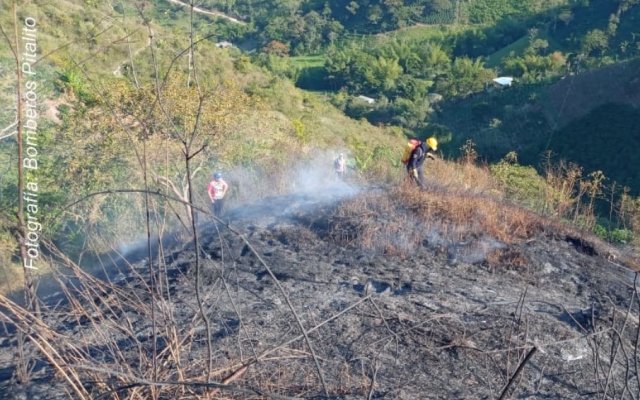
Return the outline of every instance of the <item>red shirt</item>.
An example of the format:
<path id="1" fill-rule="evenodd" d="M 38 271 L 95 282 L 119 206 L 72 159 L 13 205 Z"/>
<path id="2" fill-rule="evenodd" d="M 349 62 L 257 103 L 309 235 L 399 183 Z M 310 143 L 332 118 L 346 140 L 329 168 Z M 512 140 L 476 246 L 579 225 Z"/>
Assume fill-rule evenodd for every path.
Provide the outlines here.
<path id="1" fill-rule="evenodd" d="M 212 180 L 208 185 L 207 189 L 209 196 L 212 201 L 220 199 L 223 199 L 226 192 L 228 188 L 228 184 L 222 179 L 217 180 Z"/>

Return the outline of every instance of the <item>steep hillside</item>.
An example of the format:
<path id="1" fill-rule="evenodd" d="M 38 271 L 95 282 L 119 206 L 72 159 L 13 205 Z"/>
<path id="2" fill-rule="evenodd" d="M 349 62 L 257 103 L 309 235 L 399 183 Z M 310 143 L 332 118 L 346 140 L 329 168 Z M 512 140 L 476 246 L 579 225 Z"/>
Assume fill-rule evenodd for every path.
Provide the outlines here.
<path id="1" fill-rule="evenodd" d="M 148 45 L 148 35 L 143 27 L 136 22 L 134 9 L 127 7 L 128 15 L 118 14 L 110 2 L 87 2 L 79 0 L 62 0 L 57 2 L 41 1 L 19 2 L 17 10 L 19 36 L 21 36 L 25 18 L 29 17 L 35 20 L 35 37 L 38 57 L 43 57 L 33 69 L 39 82 L 38 92 L 41 100 L 55 98 L 81 74 L 80 70 L 85 67 L 93 74 L 107 75 L 117 73 L 124 62 L 128 59 L 129 51 L 137 54 Z M 4 87 L 1 94 L 8 104 L 14 104 L 15 100 L 10 97 L 15 87 L 15 64 L 6 41 L 3 37 L 0 47 L 1 78 Z M 13 20 L 12 3 L 4 2 L 0 16 L 0 23 L 13 42 Z M 2 108 L 0 116 L 0 123 L 11 120 L 13 108 Z M 19 53 L 24 54 L 23 42 L 21 39 Z"/>
<path id="2" fill-rule="evenodd" d="M 188 199 L 182 140 L 187 132 L 196 132 L 199 151 L 192 159 L 193 201 L 204 206 L 209 202 L 203 189 L 214 170 L 229 173 L 234 187 L 251 182 L 255 190 L 230 192 L 230 201 L 242 201 L 280 192 L 290 173 L 292 163 L 322 153 L 327 159 L 325 173 L 331 174 L 331 158 L 344 151 L 362 178 L 374 176 L 384 180 L 402 171 L 392 168 L 403 141 L 400 130 L 349 119 L 321 95 L 299 91 L 292 83 L 262 68 L 236 48 L 216 48 L 218 36 L 211 33 L 208 16 L 196 20 L 197 40 L 190 69 L 188 13 L 168 24 L 166 10 L 153 7 L 136 8 L 134 3 L 112 3 L 65 0 L 59 8 L 50 2 L 34 2 L 18 6 L 19 21 L 31 15 L 38 21 L 38 54 L 44 57 L 37 63 L 38 169 L 28 173 L 38 184 L 38 217 L 42 224 L 42 237 L 53 241 L 72 257 L 94 251 L 104 251 L 134 239 L 144 230 L 145 202 L 139 191 L 144 188 Z M 18 191 L 15 137 L 9 136 L 0 140 L 0 160 L 3 166 L 0 182 L 0 268 L 3 278 L 2 290 L 19 286 L 22 282 L 17 264 L 17 245 L 14 237 Z M 0 51 L 3 99 L 14 107 L 2 108 L 2 129 L 15 119 L 15 83 L 9 49 L 4 44 Z M 153 216 L 174 227 L 189 219 L 185 207 L 170 205 L 157 197 Z M 13 31 L 11 11 L 0 15 L 3 30 Z M 128 195 L 98 196 L 97 191 L 135 191 Z M 197 118 L 201 98 L 206 112 Z M 10 11 L 10 4 L 2 4 L 3 10 Z"/>
<path id="3" fill-rule="evenodd" d="M 637 261 L 625 250 L 609 246 L 585 231 L 600 227 L 593 210 L 600 193 L 562 174 L 541 177 L 513 156 L 494 167 L 476 166 L 477 150 L 468 145 L 460 162 L 438 159 L 427 163 L 427 191 L 401 184 L 407 173 L 398 158 L 408 134 L 432 134 L 425 126 L 432 111 L 445 95 L 457 102 L 456 115 L 443 113 L 438 133 L 444 155 L 457 146 L 447 142 L 447 129 L 456 141 L 465 127 L 499 143 L 508 132 L 510 140 L 492 151 L 534 148 L 556 130 L 542 103 L 545 84 L 477 95 L 496 73 L 470 54 L 456 54 L 463 27 L 424 29 L 437 40 L 379 40 L 387 47 L 369 48 L 344 31 L 381 32 L 442 15 L 446 21 L 491 24 L 500 20 L 495 8 L 519 20 L 568 2 L 531 2 L 520 8 L 517 0 L 374 2 L 199 2 L 200 7 L 227 13 L 247 25 L 201 12 L 191 15 L 187 6 L 167 1 L 111 2 L 68 0 L 59 3 L 35 1 L 19 13 L 36 12 L 43 25 L 42 55 L 43 82 L 43 101 L 37 171 L 40 225 L 30 224 L 40 241 L 42 267 L 37 274 L 25 273 L 39 290 L 39 301 L 27 305 L 23 291 L 0 296 L 0 399 L 141 399 L 390 398 L 622 397 L 640 392 L 638 361 Z M 321 52 L 332 45 L 337 94 L 311 93 L 295 89 L 291 55 Z M 16 243 L 17 175 L 13 167 L 3 170 L 0 186 L 0 268 L 19 260 Z M 629 198 L 626 203 L 612 203 L 610 222 L 620 221 L 619 242 L 631 243 L 640 231 L 640 201 Z M 231 187 L 221 219 L 210 217 L 211 201 L 205 189 L 213 171 L 220 171 Z M 333 174 L 332 161 L 338 152 L 346 153 L 350 168 L 344 181 Z M 256 43 L 257 55 L 218 42 L 223 39 Z M 12 142 L 1 144 L 3 165 L 17 165 Z M 370 92 L 382 94 L 371 109 L 351 97 Z M 562 127 L 596 125 L 578 113 Z M 565 67 L 564 56 L 556 58 L 554 75 Z M 317 57 L 296 60 L 318 69 Z M 45 119 L 47 108 L 58 110 L 57 116 Z M 501 47 L 490 45 L 481 50 L 493 54 Z M 11 77 L 6 74 L 4 89 L 11 92 Z M 350 119 L 329 100 L 356 116 Z M 515 133 L 534 133 L 525 141 Z M 11 16 L 1 14 L 3 28 Z"/>
<path id="4" fill-rule="evenodd" d="M 638 323 L 634 272 L 621 264 L 617 253 L 590 239 L 498 202 L 503 217 L 488 221 L 486 211 L 473 205 L 492 203 L 486 198 L 462 197 L 460 201 L 450 192 L 400 190 L 356 188 L 346 192 L 339 183 L 314 191 L 303 191 L 284 197 L 273 197 L 229 211 L 230 226 L 207 222 L 200 227 L 198 258 L 191 243 L 166 239 L 161 253 L 154 252 L 151 270 L 158 274 L 156 290 L 148 278 L 147 251 L 141 247 L 116 261 L 102 260 L 110 280 L 94 280 L 70 264 L 66 274 L 74 278 L 74 286 L 50 294 L 40 321 L 1 296 L 2 316 L 11 318 L 0 345 L 0 399 L 38 399 L 75 397 L 188 399 L 219 398 L 330 398 L 351 399 L 385 397 L 400 399 L 433 398 L 498 398 L 502 395 L 535 398 L 617 397 L 638 392 L 635 346 Z M 34 367 L 29 385 L 16 385 L 17 364 L 12 356 L 18 344 L 16 330 L 28 331 L 32 339 L 24 351 Z"/>

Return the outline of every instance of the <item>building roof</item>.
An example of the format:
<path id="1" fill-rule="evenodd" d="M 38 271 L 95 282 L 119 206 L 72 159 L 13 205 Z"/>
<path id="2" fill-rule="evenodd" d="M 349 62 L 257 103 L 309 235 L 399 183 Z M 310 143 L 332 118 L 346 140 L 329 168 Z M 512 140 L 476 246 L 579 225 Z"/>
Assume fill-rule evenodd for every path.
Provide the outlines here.
<path id="1" fill-rule="evenodd" d="M 512 83 L 514 79 L 513 77 L 497 77 L 499 78 L 495 78 L 492 80 L 502 86 L 511 86 Z"/>
<path id="2" fill-rule="evenodd" d="M 357 98 L 362 100 L 370 104 L 371 104 L 375 103 L 375 99 L 362 95 L 358 95 Z"/>

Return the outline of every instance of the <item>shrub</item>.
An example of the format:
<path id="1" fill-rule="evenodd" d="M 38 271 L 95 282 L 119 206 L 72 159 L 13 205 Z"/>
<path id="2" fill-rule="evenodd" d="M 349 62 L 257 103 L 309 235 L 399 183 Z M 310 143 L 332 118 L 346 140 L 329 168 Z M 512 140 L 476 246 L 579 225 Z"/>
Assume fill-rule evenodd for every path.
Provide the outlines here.
<path id="1" fill-rule="evenodd" d="M 633 198 L 626 191 L 622 195 L 619 201 L 618 208 L 619 218 L 624 228 L 631 231 L 636 242 L 640 242 L 640 197 Z"/>
<path id="2" fill-rule="evenodd" d="M 634 234 L 632 230 L 621 228 L 611 229 L 611 230 L 604 226 L 599 224 L 596 224 L 593 229 L 593 233 L 602 239 L 610 242 L 616 244 L 627 244 L 631 243 L 634 239 Z"/>
<path id="3" fill-rule="evenodd" d="M 309 139 L 309 134 L 306 128 L 304 122 L 300 119 L 295 117 L 292 121 L 295 137 L 299 140 L 304 143 L 308 141 Z"/>
<path id="4" fill-rule="evenodd" d="M 501 185 L 508 198 L 516 201 L 536 211 L 543 211 L 546 201 L 544 194 L 548 189 L 544 179 L 538 173 L 533 167 L 525 166 L 518 164 L 515 153 L 509 153 L 505 158 L 498 163 L 490 166 L 490 170 L 493 175 Z"/>

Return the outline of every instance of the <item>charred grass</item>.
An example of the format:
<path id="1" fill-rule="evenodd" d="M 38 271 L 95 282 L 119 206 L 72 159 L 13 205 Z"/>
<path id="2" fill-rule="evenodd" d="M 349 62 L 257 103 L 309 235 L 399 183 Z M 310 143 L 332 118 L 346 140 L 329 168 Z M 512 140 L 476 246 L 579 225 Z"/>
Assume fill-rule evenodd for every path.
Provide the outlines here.
<path id="1" fill-rule="evenodd" d="M 315 246 L 314 262 L 304 255 L 291 270 L 276 271 L 269 285 L 263 282 L 267 266 L 255 267 L 259 257 L 248 242 L 220 245 L 216 262 L 208 258 L 203 266 L 206 289 L 203 301 L 210 316 L 213 352 L 205 357 L 207 340 L 203 321 L 193 297 L 190 250 L 176 250 L 178 258 L 167 265 L 162 257 L 149 276 L 134 267 L 125 282 L 100 281 L 89 275 L 62 254 L 51 251 L 65 267 L 53 275 L 62 288 L 63 306 L 43 309 L 40 314 L 29 311 L 0 295 L 0 320 L 13 327 L 11 345 L 20 340 L 31 343 L 25 354 L 17 354 L 15 387 L 29 379 L 46 381 L 53 397 L 126 400 L 159 399 L 256 399 L 292 396 L 318 398 L 321 391 L 333 397 L 371 398 L 378 389 L 405 386 L 399 381 L 414 378 L 415 367 L 425 364 L 431 373 L 449 365 L 453 377 L 461 367 L 472 371 L 485 366 L 481 374 L 495 380 L 492 385 L 500 387 L 522 361 L 529 346 L 527 323 L 521 317 L 523 305 L 517 317 L 499 316 L 488 329 L 485 315 L 476 316 L 471 327 L 449 312 L 432 313 L 428 302 L 450 287 L 449 283 L 427 294 L 429 298 L 416 314 L 378 306 L 376 301 L 397 306 L 390 295 L 375 297 L 349 292 L 352 298 L 339 291 L 355 286 L 351 281 L 334 286 L 330 298 L 309 296 L 311 282 L 277 278 L 297 273 L 296 268 L 306 268 L 307 276 L 314 277 L 321 246 L 346 248 L 346 254 L 353 248 L 401 258 L 411 256 L 419 247 L 445 251 L 463 242 L 499 242 L 501 246 L 484 248 L 484 260 L 491 268 L 527 269 L 532 263 L 519 246 L 546 234 L 567 241 L 589 256 L 600 252 L 597 242 L 557 222 L 507 202 L 483 170 L 464 164 L 438 166 L 444 179 L 424 190 L 406 186 L 362 193 L 332 206 L 298 216 L 293 222 L 255 232 L 253 236 L 269 253 L 280 243 L 289 253 L 304 253 Z M 283 283 L 290 293 L 297 293 L 298 310 L 286 311 L 287 293 L 274 290 Z M 32 372 L 36 358 L 50 366 L 48 376 Z M 453 398 L 448 383 L 441 385 L 437 398 Z M 334 268 L 328 274 L 340 273 L 342 267 L 322 263 L 321 268 Z M 484 285 L 471 283 L 463 292 L 482 289 Z M 569 331 L 563 328 L 555 336 L 564 340 Z M 413 307 L 414 302 L 402 302 L 402 307 Z M 237 260 L 228 255 L 239 249 Z M 498 349 L 494 355 L 481 349 Z M 487 386 L 479 379 L 476 388 Z M 398 355 L 397 346 L 407 347 Z M 207 375 L 207 363 L 214 367 Z M 387 375 L 385 387 L 380 377 Z M 236 266 L 249 258 L 241 268 Z"/>

